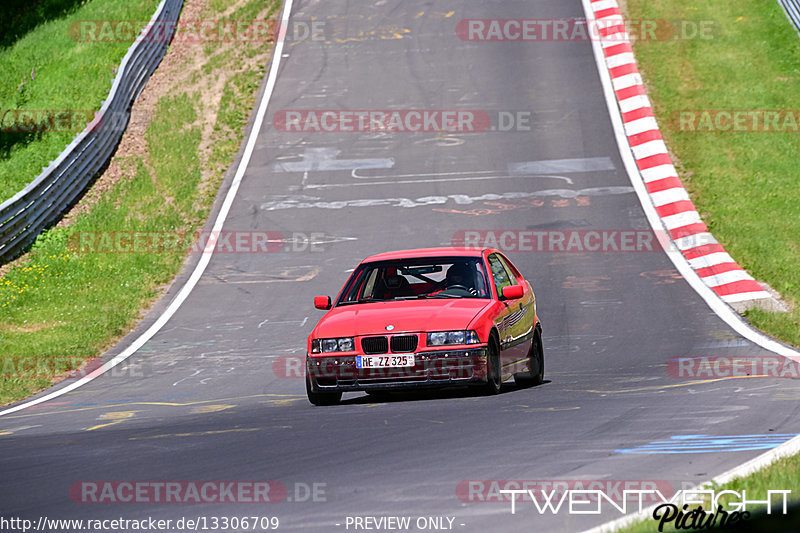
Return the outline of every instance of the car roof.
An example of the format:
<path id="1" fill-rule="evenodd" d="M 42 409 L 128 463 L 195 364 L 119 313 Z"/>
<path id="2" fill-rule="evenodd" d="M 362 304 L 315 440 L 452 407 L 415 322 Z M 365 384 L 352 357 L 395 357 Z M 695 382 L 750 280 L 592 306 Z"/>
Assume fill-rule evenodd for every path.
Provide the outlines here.
<path id="1" fill-rule="evenodd" d="M 370 262 L 391 260 L 415 258 L 442 257 L 450 257 L 454 256 L 463 257 L 481 257 L 485 249 L 477 248 L 455 247 L 438 247 L 436 248 L 429 248 L 395 251 L 376 254 L 366 258 L 363 262 Z"/>

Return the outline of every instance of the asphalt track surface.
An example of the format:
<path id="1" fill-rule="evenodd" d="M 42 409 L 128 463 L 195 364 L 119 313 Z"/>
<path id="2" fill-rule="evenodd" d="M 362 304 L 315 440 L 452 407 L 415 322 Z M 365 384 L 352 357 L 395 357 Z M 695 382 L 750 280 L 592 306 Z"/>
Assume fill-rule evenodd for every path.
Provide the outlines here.
<path id="1" fill-rule="evenodd" d="M 346 394 L 341 406 L 318 408 L 307 403 L 302 377 L 280 369 L 303 359 L 306 337 L 322 313 L 311 306 L 314 294 L 335 294 L 359 259 L 379 251 L 450 244 L 463 230 L 637 230 L 649 228 L 619 157 L 589 42 L 486 43 L 461 41 L 454 32 L 457 21 L 468 18 L 584 18 L 579 1 L 415 1 L 347 2 L 327 0 L 295 2 L 293 20 L 324 20 L 326 40 L 289 43 L 267 117 L 280 110 L 309 109 L 357 110 L 461 109 L 531 111 L 531 131 L 464 133 L 283 133 L 265 124 L 225 229 L 326 235 L 313 251 L 299 241 L 277 254 L 215 253 L 201 281 L 173 319 L 123 367 L 53 401 L 0 418 L 0 517 L 83 519 L 278 516 L 281 531 L 346 531 L 347 516 L 451 517 L 457 531 L 578 531 L 621 516 L 606 505 L 603 515 L 539 514 L 530 502 L 519 502 L 514 515 L 507 501 L 479 502 L 458 491 L 466 480 L 606 480 L 654 480 L 676 488 L 704 481 L 753 457 L 800 430 L 800 396 L 794 380 L 754 379 L 690 380 L 670 377 L 665 362 L 676 356 L 752 356 L 766 353 L 737 335 L 710 311 L 661 252 L 585 253 L 507 253 L 533 284 L 544 329 L 546 383 L 526 390 L 509 383 L 498 397 L 483 397 L 462 391 L 411 394 L 376 403 L 363 394 Z M 272 504 L 80 503 L 68 491 L 82 481 L 210 481 L 278 481 L 289 490 L 286 498 Z M 514 164 L 569 159 L 595 161 L 594 171 L 563 163 L 544 178 L 542 164 Z M 697 450 L 689 436 L 740 436 L 718 442 L 713 452 Z M 385 168 L 361 168 L 352 160 L 390 159 Z M 655 441 L 674 442 L 676 446 L 629 453 Z M 174 293 L 173 289 L 142 325 L 150 324 Z M 317 483 L 317 502 L 306 494 Z M 416 199 L 440 196 L 435 204 Z"/>

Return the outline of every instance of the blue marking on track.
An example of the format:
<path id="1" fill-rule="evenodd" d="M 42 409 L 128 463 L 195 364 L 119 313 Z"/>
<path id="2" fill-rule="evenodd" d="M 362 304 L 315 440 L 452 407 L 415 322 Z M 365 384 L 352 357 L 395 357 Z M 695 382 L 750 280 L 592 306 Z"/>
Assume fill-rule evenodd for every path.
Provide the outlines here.
<path id="1" fill-rule="evenodd" d="M 673 436 L 668 440 L 656 441 L 633 448 L 614 450 L 619 453 L 642 454 L 668 454 L 691 453 L 707 453 L 730 452 L 771 449 L 795 437 L 795 434 L 765 434 L 763 435 L 739 435 L 719 436 L 697 435 L 681 435 Z"/>

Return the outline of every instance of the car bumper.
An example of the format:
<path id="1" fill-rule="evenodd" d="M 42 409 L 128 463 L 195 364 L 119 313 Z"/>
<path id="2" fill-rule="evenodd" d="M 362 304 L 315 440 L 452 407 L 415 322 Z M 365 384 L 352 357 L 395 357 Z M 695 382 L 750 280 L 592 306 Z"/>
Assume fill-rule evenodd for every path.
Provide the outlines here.
<path id="1" fill-rule="evenodd" d="M 306 371 L 315 392 L 343 391 L 388 390 L 412 388 L 432 388 L 487 383 L 487 350 L 485 345 L 476 348 L 432 351 L 414 353 L 415 363 L 413 367 L 393 368 L 356 368 L 355 355 L 345 356 L 306 356 Z"/>

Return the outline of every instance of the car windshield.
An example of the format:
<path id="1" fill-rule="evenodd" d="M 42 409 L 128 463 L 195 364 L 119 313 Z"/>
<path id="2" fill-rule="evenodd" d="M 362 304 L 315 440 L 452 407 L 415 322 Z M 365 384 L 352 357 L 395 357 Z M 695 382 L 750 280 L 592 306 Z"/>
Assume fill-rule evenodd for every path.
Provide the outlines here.
<path id="1" fill-rule="evenodd" d="M 337 305 L 394 300 L 439 298 L 490 298 L 486 275 L 480 258 L 460 257 L 385 261 L 363 264 L 353 274 L 347 284 Z"/>

